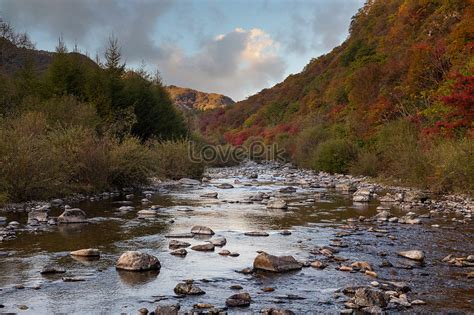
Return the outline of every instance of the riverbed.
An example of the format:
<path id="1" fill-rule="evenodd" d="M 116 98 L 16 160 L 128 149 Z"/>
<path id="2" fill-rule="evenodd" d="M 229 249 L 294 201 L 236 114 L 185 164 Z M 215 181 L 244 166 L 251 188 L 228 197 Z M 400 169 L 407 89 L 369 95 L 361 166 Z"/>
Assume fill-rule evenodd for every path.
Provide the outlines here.
<path id="1" fill-rule="evenodd" d="M 424 206 L 410 209 L 421 220 L 421 224 L 404 224 L 363 220 L 380 213 L 380 202 L 376 199 L 362 203 L 354 203 L 351 195 L 323 185 L 311 185 L 311 174 L 282 166 L 252 164 L 230 168 L 208 170 L 209 180 L 199 184 L 181 184 L 177 182 L 159 185 L 145 205 L 143 191 L 137 191 L 127 199 L 124 194 L 96 201 L 85 201 L 70 205 L 86 211 L 89 223 L 28 227 L 26 213 L 6 213 L 7 221 L 20 221 L 16 239 L 0 243 L 0 311 L 37 314 L 50 313 L 137 313 L 142 307 L 152 311 L 160 304 L 180 304 L 182 311 L 191 310 L 196 303 L 210 304 L 224 310 L 227 297 L 240 292 L 248 292 L 252 298 L 250 306 L 242 308 L 227 308 L 228 313 L 256 313 L 271 307 L 291 310 L 296 313 L 337 313 L 345 309 L 344 302 L 350 299 L 340 291 L 351 286 L 375 286 L 388 282 L 404 282 L 410 290 L 407 294 L 409 301 L 422 300 L 425 304 L 397 308 L 392 311 L 429 312 L 471 312 L 474 308 L 474 281 L 467 276 L 474 268 L 470 266 L 455 266 L 442 260 L 445 256 L 464 257 L 474 254 L 474 223 L 456 213 L 434 213 Z M 264 251 L 273 255 L 291 255 L 302 263 L 325 259 L 317 250 L 337 243 L 337 255 L 342 261 L 329 261 L 326 269 L 308 267 L 285 273 L 254 272 L 249 274 L 237 272 L 252 265 L 258 251 Z M 185 257 L 170 256 L 168 235 L 176 233 L 188 233 L 196 225 L 206 226 L 227 239 L 227 244 L 210 252 L 189 251 Z M 116 271 L 115 264 L 119 256 L 127 250 L 136 250 L 154 255 L 160 260 L 162 270 L 145 272 Z M 176 284 L 190 279 L 204 291 L 204 295 L 179 297 L 172 291 Z M 357 261 L 368 262 L 377 274 L 376 278 L 355 270 L 348 272 L 336 270 L 341 264 L 348 265 Z M 258 193 L 286 200 L 288 209 L 268 209 L 265 201 L 249 201 Z M 68 253 L 81 248 L 98 248 L 101 253 L 100 260 L 74 258 Z M 422 264 L 399 256 L 398 251 L 421 249 L 426 257 Z M 66 274 L 40 275 L 41 270 L 46 264 L 66 268 Z M 160 207 L 152 217 L 139 217 L 137 211 L 149 208 L 153 205 Z M 194 245 L 206 243 L 210 236 L 181 239 Z M 401 218 L 408 211 L 389 204 L 390 213 Z M 136 210 L 124 212 L 117 211 L 123 201 L 130 203 Z M 252 237 L 243 234 L 250 231 L 266 231 L 268 236 Z M 238 257 L 221 256 L 217 253 L 223 249 L 238 253 Z M 60 207 L 51 209 L 49 216 L 58 216 L 64 210 Z M 296 192 L 279 192 L 283 187 L 296 187 Z M 75 277 L 83 281 L 65 282 L 63 277 Z M 200 197 L 217 191 L 217 198 Z M 222 183 L 230 184 L 234 188 L 219 188 Z M 241 291 L 230 287 L 242 286 Z"/>

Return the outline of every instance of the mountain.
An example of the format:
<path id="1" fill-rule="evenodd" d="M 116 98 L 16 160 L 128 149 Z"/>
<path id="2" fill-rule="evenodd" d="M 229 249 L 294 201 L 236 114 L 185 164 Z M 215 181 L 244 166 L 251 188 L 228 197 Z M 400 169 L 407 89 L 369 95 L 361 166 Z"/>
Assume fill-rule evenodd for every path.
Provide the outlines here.
<path id="1" fill-rule="evenodd" d="M 166 89 L 170 95 L 175 105 L 179 108 L 185 110 L 197 110 L 202 111 L 219 108 L 222 108 L 235 103 L 232 99 L 226 96 L 220 94 L 212 93 L 207 93 L 187 88 L 179 87 L 172 85 L 166 87 Z"/>
<path id="2" fill-rule="evenodd" d="M 474 135 L 474 57 L 474 2 L 465 0 L 369 0 L 352 19 L 347 40 L 327 54 L 311 60 L 301 73 L 293 75 L 271 88 L 265 89 L 241 102 L 200 115 L 199 130 L 210 142 L 240 145 L 260 138 L 269 143 L 276 143 L 286 149 L 288 157 L 299 165 L 320 170 L 390 176 L 407 181 L 409 177 L 430 187 L 431 181 L 445 171 L 448 158 L 453 163 L 447 152 L 459 149 L 459 154 L 471 149 Z M 440 147 L 441 143 L 454 146 L 452 150 Z M 461 141 L 468 148 L 458 149 Z M 441 150 L 447 150 L 444 157 L 439 157 Z M 474 170 L 464 170 L 473 175 Z M 396 158 L 404 161 L 399 165 Z"/>

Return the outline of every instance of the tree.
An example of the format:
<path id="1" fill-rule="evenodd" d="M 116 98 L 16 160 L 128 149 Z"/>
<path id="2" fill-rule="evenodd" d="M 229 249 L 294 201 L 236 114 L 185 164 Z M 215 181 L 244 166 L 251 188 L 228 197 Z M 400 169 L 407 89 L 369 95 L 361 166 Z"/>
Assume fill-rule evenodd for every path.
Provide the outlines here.
<path id="1" fill-rule="evenodd" d="M 121 49 L 118 43 L 118 39 L 113 35 L 111 35 L 108 40 L 108 47 L 106 48 L 105 57 L 106 60 L 105 65 L 106 69 L 117 74 L 122 74 L 125 69 L 125 63 L 121 64 Z"/>

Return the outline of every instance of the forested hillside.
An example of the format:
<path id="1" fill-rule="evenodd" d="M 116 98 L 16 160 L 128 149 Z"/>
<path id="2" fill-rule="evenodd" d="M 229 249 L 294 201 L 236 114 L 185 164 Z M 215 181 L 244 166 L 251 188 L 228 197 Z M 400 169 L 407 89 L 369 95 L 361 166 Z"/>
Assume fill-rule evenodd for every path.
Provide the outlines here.
<path id="1" fill-rule="evenodd" d="M 349 37 L 343 44 L 327 54 L 310 61 L 301 73 L 289 76 L 285 81 L 224 109 L 203 113 L 200 118 L 200 130 L 210 141 L 237 145 L 263 138 L 267 143 L 275 142 L 287 149 L 288 157 L 300 166 L 333 172 L 347 172 L 387 178 L 439 191 L 474 191 L 473 131 L 474 125 L 474 58 L 474 4 L 468 0 L 369 0 L 351 20 Z"/>
<path id="2" fill-rule="evenodd" d="M 179 87 L 177 86 L 172 85 L 166 86 L 166 90 L 167 90 L 174 104 L 179 108 L 186 111 L 191 110 L 196 110 L 200 111 L 214 109 L 218 108 L 222 108 L 235 103 L 232 99 L 224 95 L 215 93 L 208 93 L 188 88 Z"/>

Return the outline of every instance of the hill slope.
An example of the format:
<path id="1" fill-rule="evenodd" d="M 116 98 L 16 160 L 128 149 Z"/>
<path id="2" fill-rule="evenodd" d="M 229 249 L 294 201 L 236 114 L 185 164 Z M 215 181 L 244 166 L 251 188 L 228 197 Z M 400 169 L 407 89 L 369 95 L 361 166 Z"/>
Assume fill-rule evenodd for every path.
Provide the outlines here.
<path id="1" fill-rule="evenodd" d="M 285 81 L 229 107 L 202 114 L 200 118 L 200 130 L 210 141 L 238 145 L 252 140 L 255 136 L 264 138 L 268 142 L 276 142 L 285 147 L 289 156 L 300 165 L 325 170 L 342 172 L 355 171 L 354 165 L 363 158 L 374 161 L 385 160 L 382 141 L 391 142 L 392 149 L 398 142 L 393 138 L 398 134 L 401 142 L 405 136 L 413 138 L 414 156 L 420 148 L 427 150 L 434 147 L 435 139 L 472 139 L 473 123 L 473 71 L 474 7 L 473 1 L 457 0 L 412 1 L 408 0 L 373 0 L 366 3 L 352 19 L 349 38 L 341 45 L 326 55 L 312 60 L 301 73 L 289 76 Z M 373 175 L 382 174 L 374 164 L 374 169 L 356 171 Z M 394 177 L 405 179 L 406 175 L 393 173 Z M 423 165 L 421 169 L 431 169 L 434 165 Z"/>
<path id="2" fill-rule="evenodd" d="M 187 88 L 179 87 L 172 85 L 166 87 L 166 89 L 170 95 L 175 105 L 179 108 L 185 110 L 199 110 L 201 111 L 220 108 L 236 103 L 230 98 L 226 96 L 220 94 L 212 93 L 207 93 Z"/>

